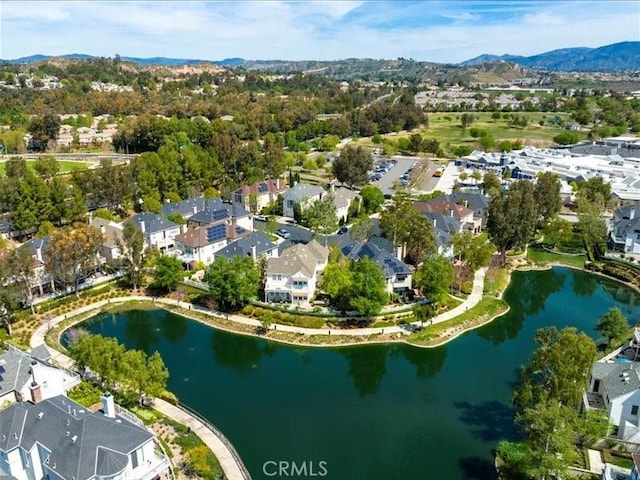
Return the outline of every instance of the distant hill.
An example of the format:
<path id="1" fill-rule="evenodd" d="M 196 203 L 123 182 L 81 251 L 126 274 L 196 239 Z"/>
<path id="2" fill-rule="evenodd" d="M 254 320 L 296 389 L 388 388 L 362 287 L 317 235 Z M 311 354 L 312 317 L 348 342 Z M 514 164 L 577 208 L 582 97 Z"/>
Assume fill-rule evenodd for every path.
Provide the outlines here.
<path id="1" fill-rule="evenodd" d="M 195 59 L 187 59 L 160 57 L 144 58 L 122 56 L 120 60 L 131 62 L 139 65 L 146 66 L 154 65 L 167 66 L 193 65 L 204 64 L 211 64 L 219 66 L 236 66 L 244 62 L 244 59 L 238 58 L 231 58 L 218 61 Z M 0 62 L 4 62 L 12 64 L 26 64 L 40 62 L 55 58 L 60 58 L 72 60 L 83 60 L 96 59 L 101 57 L 84 54 L 79 54 L 76 53 L 57 56 L 58 57 L 37 54 L 25 57 L 21 57 L 16 59 L 0 60 Z"/>
<path id="2" fill-rule="evenodd" d="M 484 54 L 469 60 L 460 63 L 459 65 L 465 67 L 502 61 L 514 63 L 524 67 L 531 68 L 562 71 L 607 71 L 636 70 L 640 69 L 640 42 L 622 42 L 596 48 L 589 48 L 583 47 L 559 49 L 528 57 L 511 55 L 507 54 L 500 56 L 488 54 Z"/>

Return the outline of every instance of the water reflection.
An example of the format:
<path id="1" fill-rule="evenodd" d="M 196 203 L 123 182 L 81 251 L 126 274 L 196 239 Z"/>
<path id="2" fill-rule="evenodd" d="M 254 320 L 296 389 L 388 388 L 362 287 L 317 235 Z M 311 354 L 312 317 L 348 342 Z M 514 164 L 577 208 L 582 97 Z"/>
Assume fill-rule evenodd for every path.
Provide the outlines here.
<path id="1" fill-rule="evenodd" d="M 159 320 L 161 333 L 166 340 L 174 344 L 180 342 L 186 334 L 188 330 L 188 323 L 190 320 L 185 317 L 174 315 L 170 315 L 168 311 L 163 311 L 164 314 L 160 316 Z"/>
<path id="2" fill-rule="evenodd" d="M 347 359 L 349 365 L 349 369 L 348 373 L 358 394 L 362 397 L 375 394 L 380 387 L 386 371 L 387 357 L 389 353 L 389 348 L 377 347 L 357 347 L 337 350 Z"/>
<path id="3" fill-rule="evenodd" d="M 582 272 L 577 270 L 571 270 L 572 282 L 572 287 L 573 291 L 577 296 L 585 298 L 591 297 L 596 291 L 598 286 L 595 276 L 591 275 L 586 275 Z"/>
<path id="4" fill-rule="evenodd" d="M 151 312 L 144 310 L 133 310 L 128 315 L 128 320 L 125 324 L 125 331 L 128 348 L 138 349 L 148 353 L 156 350 L 156 346 L 160 339 L 160 329 L 157 324 L 157 319 L 165 312 L 161 311 L 155 311 Z M 106 315 L 112 315 L 115 322 L 115 315 L 111 314 Z"/>
<path id="5" fill-rule="evenodd" d="M 272 356 L 275 352 L 277 348 L 273 343 L 261 340 L 254 337 L 222 334 L 212 329 L 211 334 L 211 348 L 217 363 L 222 366 L 231 369 L 237 373 L 243 374 L 247 374 L 259 367 L 263 356 Z"/>
<path id="6" fill-rule="evenodd" d="M 447 354 L 446 346 L 429 349 L 423 349 L 412 347 L 403 346 L 402 353 L 405 359 L 410 363 L 415 366 L 416 372 L 416 377 L 419 379 L 424 379 L 431 378 L 437 375 L 443 367 Z"/>
<path id="7" fill-rule="evenodd" d="M 460 420 L 466 424 L 474 437 L 485 442 L 497 442 L 501 440 L 508 440 L 512 441 L 518 439 L 517 431 L 513 422 L 515 411 L 511 405 L 496 401 L 489 401 L 476 404 L 472 404 L 468 402 L 457 402 L 453 404 L 460 412 Z"/>

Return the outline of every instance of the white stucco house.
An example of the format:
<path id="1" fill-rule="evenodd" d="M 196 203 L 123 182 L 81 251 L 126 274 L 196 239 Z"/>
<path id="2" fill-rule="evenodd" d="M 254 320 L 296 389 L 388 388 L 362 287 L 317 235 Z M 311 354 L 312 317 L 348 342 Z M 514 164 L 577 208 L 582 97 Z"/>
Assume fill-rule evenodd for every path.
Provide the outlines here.
<path id="1" fill-rule="evenodd" d="M 45 399 L 65 394 L 72 388 L 80 383 L 80 376 L 74 373 L 54 366 L 49 363 L 50 355 L 45 346 L 41 345 L 28 352 L 23 351 L 11 346 L 0 357 L 0 407 L 17 402 L 36 399 Z"/>
<path id="2" fill-rule="evenodd" d="M 318 283 L 319 276 L 328 263 L 328 248 L 319 244 L 315 239 L 305 245 L 296 244 L 283 251 L 279 258 L 267 258 L 265 290 L 265 301 L 272 302 L 298 304 L 308 304 L 313 297 Z"/>
<path id="3" fill-rule="evenodd" d="M 175 248 L 175 237 L 181 233 L 180 226 L 172 222 L 153 213 L 147 212 L 142 212 L 130 217 L 134 224 L 143 234 L 145 247 L 155 247 L 163 253 L 170 252 Z"/>
<path id="4" fill-rule="evenodd" d="M 628 253 L 640 254 L 640 204 L 628 205 L 620 208 L 615 211 L 609 223 L 610 233 L 610 239 L 614 248 L 623 252 Z"/>
<path id="5" fill-rule="evenodd" d="M 0 437 L 0 476 L 21 480 L 46 479 L 53 480 L 123 480 L 127 479 L 148 480 L 157 479 L 169 469 L 168 459 L 156 450 L 155 437 L 143 424 L 118 411 L 111 395 L 107 393 L 102 398 L 102 411 L 93 412 L 63 395 L 45 399 L 17 403 L 0 412 L 0 423 L 2 430 Z"/>
<path id="6" fill-rule="evenodd" d="M 283 212 L 284 216 L 294 218 L 294 205 L 299 204 L 302 211 L 313 202 L 324 199 L 327 194 L 326 190 L 319 186 L 302 183 L 298 183 L 293 187 L 291 188 L 283 194 Z"/>

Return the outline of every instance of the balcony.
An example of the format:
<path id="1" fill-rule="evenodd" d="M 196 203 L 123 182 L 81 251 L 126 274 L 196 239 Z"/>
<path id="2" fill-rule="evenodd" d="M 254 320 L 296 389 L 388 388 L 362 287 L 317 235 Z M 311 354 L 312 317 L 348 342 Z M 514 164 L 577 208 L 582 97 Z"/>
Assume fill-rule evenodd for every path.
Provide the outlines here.
<path id="1" fill-rule="evenodd" d="M 154 452 L 154 457 L 141 464 L 130 473 L 130 478 L 133 478 L 141 480 L 153 480 L 169 470 L 170 465 L 167 458 Z"/>

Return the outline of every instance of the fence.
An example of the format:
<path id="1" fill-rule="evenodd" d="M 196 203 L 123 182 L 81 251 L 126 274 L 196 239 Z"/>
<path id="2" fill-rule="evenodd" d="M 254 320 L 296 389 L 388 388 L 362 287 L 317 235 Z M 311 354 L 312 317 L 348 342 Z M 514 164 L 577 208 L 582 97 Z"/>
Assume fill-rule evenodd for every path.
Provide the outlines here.
<path id="1" fill-rule="evenodd" d="M 182 404 L 178 404 L 177 407 L 187 412 L 197 419 L 213 432 L 222 442 L 227 447 L 237 464 L 240 470 L 242 475 L 245 480 L 252 480 L 252 478 L 241 459 L 238 453 L 231 443 L 221 431 L 210 422 L 204 418 L 194 410 Z"/>

